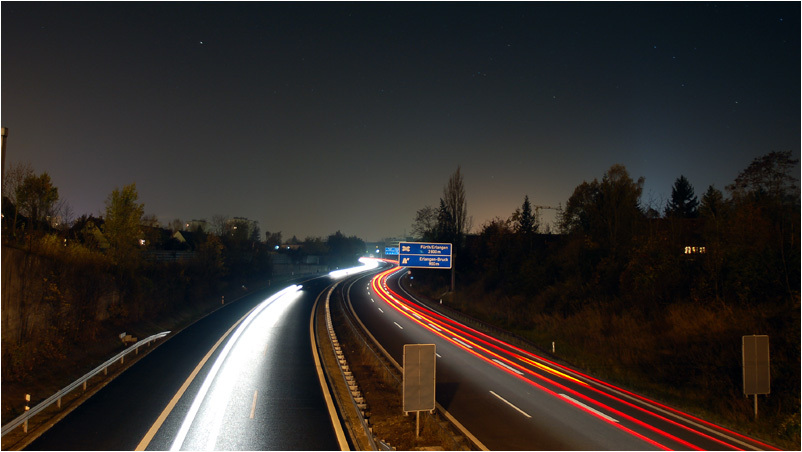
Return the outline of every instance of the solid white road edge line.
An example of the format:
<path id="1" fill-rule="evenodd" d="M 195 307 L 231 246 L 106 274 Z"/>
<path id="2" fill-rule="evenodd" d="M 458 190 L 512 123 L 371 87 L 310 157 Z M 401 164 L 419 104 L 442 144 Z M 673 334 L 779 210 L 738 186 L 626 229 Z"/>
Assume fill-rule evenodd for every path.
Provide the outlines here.
<path id="1" fill-rule="evenodd" d="M 320 297 L 318 297 L 315 302 L 310 319 L 310 334 L 311 346 L 316 369 L 319 381 L 327 406 L 328 411 L 337 439 L 341 451 L 349 451 L 348 442 L 342 426 L 330 391 L 327 384 L 319 354 L 317 348 L 317 343 L 315 339 L 315 332 L 314 325 L 315 315 Z M 325 297 L 328 299 L 338 283 L 332 286 Z"/>
<path id="2" fill-rule="evenodd" d="M 531 415 L 530 415 L 519 408 L 504 398 L 493 391 L 491 389 L 490 393 L 516 410 L 528 418 L 531 418 Z"/>

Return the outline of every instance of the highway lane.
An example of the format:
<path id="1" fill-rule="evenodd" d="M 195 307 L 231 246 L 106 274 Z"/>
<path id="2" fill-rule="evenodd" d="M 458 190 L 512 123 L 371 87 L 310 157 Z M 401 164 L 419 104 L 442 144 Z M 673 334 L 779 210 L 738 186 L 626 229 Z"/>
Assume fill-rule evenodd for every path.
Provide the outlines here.
<path id="1" fill-rule="evenodd" d="M 329 415 L 313 361 L 309 328 L 311 311 L 318 295 L 332 284 L 332 279 L 327 276 L 299 282 L 304 287 L 274 301 L 265 307 L 263 303 L 276 289 L 249 296 L 227 305 L 176 334 L 115 379 L 31 444 L 28 450 L 133 450 L 139 446 L 150 450 L 184 449 L 261 450 L 339 450 L 340 446 L 332 420 Z M 249 320 L 250 326 L 238 334 L 234 326 L 246 323 L 248 313 L 262 306 L 261 311 Z M 178 434 L 185 435 L 181 441 L 175 441 Z M 196 398 L 204 390 L 207 397 Z M 217 378 L 206 379 L 215 372 Z M 161 414 L 163 419 L 154 427 Z"/>
<path id="2" fill-rule="evenodd" d="M 366 277 L 352 286 L 349 295 L 357 315 L 377 339 L 399 363 L 404 343 L 435 343 L 438 350 L 437 401 L 489 449 L 707 449 L 772 449 L 768 445 L 685 414 L 509 345 L 459 324 L 410 301 L 398 284 L 398 277 L 407 271 L 387 272 L 369 283 Z"/>

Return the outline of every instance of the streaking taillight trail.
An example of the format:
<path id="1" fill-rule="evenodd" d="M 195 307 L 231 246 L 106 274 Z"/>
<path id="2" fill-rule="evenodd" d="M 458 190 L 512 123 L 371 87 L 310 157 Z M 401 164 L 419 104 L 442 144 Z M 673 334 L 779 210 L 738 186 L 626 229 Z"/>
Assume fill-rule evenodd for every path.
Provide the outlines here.
<path id="1" fill-rule="evenodd" d="M 604 413 L 608 413 L 631 423 L 633 428 L 639 428 L 686 448 L 700 451 L 704 448 L 615 408 L 609 404 L 633 409 L 646 415 L 656 423 L 664 423 L 668 427 L 680 429 L 700 438 L 718 444 L 717 448 L 726 448 L 736 450 L 755 447 L 749 443 L 772 450 L 776 448 L 672 408 L 572 369 L 473 329 L 405 298 L 388 287 L 387 280 L 390 276 L 404 269 L 393 268 L 378 274 L 372 278 L 370 285 L 374 293 L 408 319 L 483 361 L 579 409 L 656 447 L 668 450 L 672 448 L 622 424 Z M 733 441 L 729 442 L 711 435 L 721 435 Z M 576 389 L 592 392 L 594 397 L 584 394 Z M 556 389 L 572 395 L 557 393 Z M 591 409 L 586 403 L 597 407 Z"/>

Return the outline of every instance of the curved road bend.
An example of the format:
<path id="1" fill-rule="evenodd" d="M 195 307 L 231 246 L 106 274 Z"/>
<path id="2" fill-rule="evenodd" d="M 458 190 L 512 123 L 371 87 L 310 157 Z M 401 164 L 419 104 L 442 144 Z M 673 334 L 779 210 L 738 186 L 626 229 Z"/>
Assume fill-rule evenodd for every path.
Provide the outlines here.
<path id="1" fill-rule="evenodd" d="M 655 449 L 748 450 L 774 449 L 769 445 L 728 430 L 644 398 L 495 339 L 426 309 L 400 288 L 397 279 L 407 271 L 397 269 L 386 271 L 375 277 L 363 276 L 349 286 L 348 297 L 355 312 L 376 339 L 398 363 L 402 361 L 403 345 L 409 343 L 435 343 L 437 352 L 436 397 L 438 403 L 460 422 L 483 446 L 492 450 L 651 450 Z"/>
<path id="2" fill-rule="evenodd" d="M 309 327 L 312 308 L 319 294 L 332 284 L 331 278 L 325 276 L 298 282 L 304 288 L 276 300 L 251 319 L 250 324 L 228 348 L 226 359 L 215 369 L 217 358 L 223 354 L 237 329 L 232 327 L 274 293 L 275 289 L 252 294 L 227 305 L 174 335 L 115 379 L 28 446 L 27 450 L 133 450 L 141 446 L 151 450 L 183 449 L 262 450 L 339 450 L 340 446 L 322 394 L 311 349 Z M 216 377 L 203 385 L 212 370 L 216 370 Z M 195 403 L 196 396 L 202 392 L 206 395 L 201 402 Z M 158 428 L 153 427 L 160 415 L 164 418 Z M 193 421 L 182 428 L 190 412 Z M 168 414 L 165 408 L 176 398 Z M 175 396 L 186 385 L 183 396 Z M 188 378 L 198 368 L 193 380 Z M 184 440 L 175 441 L 179 433 Z M 207 361 L 199 366 L 208 353 Z"/>

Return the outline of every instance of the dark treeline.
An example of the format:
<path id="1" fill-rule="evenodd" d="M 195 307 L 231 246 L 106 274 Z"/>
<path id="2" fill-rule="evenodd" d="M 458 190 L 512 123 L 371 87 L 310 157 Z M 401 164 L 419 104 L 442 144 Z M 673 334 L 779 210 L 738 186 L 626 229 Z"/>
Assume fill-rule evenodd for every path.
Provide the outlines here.
<path id="1" fill-rule="evenodd" d="M 539 214 L 528 199 L 508 218 L 497 218 L 484 224 L 477 233 L 463 238 L 454 233 L 445 194 L 438 209 L 427 207 L 418 211 L 413 229 L 422 240 L 455 242 L 456 293 L 450 293 L 451 274 L 436 270 L 415 270 L 415 282 L 424 282 L 429 296 L 441 298 L 455 308 L 525 336 L 549 351 L 554 340 L 558 354 L 592 371 L 682 405 L 695 407 L 714 418 L 742 426 L 751 424 L 752 402 L 742 394 L 741 336 L 767 333 L 771 344 L 771 395 L 761 400 L 759 433 L 799 446 L 800 389 L 800 201 L 797 183 L 798 163 L 789 152 L 774 152 L 754 160 L 723 192 L 710 185 L 698 199 L 690 182 L 682 175 L 675 181 L 670 199 L 660 210 L 640 205 L 644 179 L 633 180 L 622 165 L 613 165 L 600 179 L 578 185 L 558 216 L 558 234 L 540 234 Z"/>
<path id="2" fill-rule="evenodd" d="M 252 284 L 263 284 L 283 272 L 318 272 L 355 264 L 365 251 L 364 241 L 355 237 L 347 237 L 339 231 L 324 239 L 310 237 L 301 242 L 293 237 L 285 247 L 280 232 L 267 232 L 263 241 L 257 223 L 243 218 L 216 217 L 205 227 L 187 228 L 188 224 L 175 220 L 171 226 L 162 227 L 154 217 L 145 215 L 134 184 L 116 190 L 107 197 L 104 215 L 98 217 L 85 215 L 73 221 L 65 221 L 69 209 L 59 202 L 58 192 L 46 172 L 38 175 L 24 165 L 11 169 L 4 186 L 3 208 L 2 379 L 5 384 L 32 376 L 55 360 L 69 361 L 75 350 L 108 339 L 111 332 L 131 331 L 132 326 L 176 316 L 200 315 L 219 303 L 221 294 L 241 293 Z M 158 332 L 139 331 L 143 335 Z"/>

